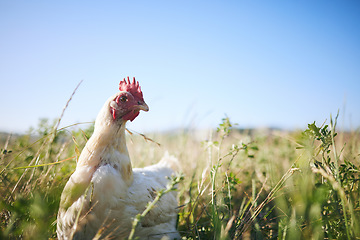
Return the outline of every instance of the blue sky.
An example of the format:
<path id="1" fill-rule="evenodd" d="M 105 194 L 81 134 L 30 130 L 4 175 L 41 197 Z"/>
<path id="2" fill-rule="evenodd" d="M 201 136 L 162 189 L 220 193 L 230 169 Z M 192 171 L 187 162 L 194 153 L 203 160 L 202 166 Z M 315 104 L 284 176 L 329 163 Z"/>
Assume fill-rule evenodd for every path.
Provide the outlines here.
<path id="1" fill-rule="evenodd" d="M 0 81 L 1 85 L 0 104 L 1 112 L 0 131 L 22 132 L 37 125 L 40 118 L 57 118 L 77 84 L 83 80 L 64 115 L 61 126 L 66 126 L 73 123 L 93 121 L 106 99 L 118 91 L 118 83 L 125 76 L 135 76 L 142 87 L 144 97 L 150 108 L 149 112 L 140 114 L 136 120 L 127 126 L 131 129 L 142 132 L 167 130 L 182 127 L 207 128 L 216 126 L 226 114 L 241 127 L 278 127 L 287 129 L 306 128 L 308 122 L 318 121 L 319 125 L 340 109 L 339 127 L 355 129 L 360 126 L 360 5 L 358 1 L 18 1 L 0 0 Z"/>

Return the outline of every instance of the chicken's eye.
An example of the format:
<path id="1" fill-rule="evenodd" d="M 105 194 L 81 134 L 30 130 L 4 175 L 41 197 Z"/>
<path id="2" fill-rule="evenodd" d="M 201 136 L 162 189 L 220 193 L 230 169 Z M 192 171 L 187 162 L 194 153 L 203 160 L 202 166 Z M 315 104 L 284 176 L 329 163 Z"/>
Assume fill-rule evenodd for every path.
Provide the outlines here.
<path id="1" fill-rule="evenodd" d="M 120 101 L 122 102 L 126 102 L 128 98 L 126 96 L 122 96 L 121 98 L 120 96 Z"/>

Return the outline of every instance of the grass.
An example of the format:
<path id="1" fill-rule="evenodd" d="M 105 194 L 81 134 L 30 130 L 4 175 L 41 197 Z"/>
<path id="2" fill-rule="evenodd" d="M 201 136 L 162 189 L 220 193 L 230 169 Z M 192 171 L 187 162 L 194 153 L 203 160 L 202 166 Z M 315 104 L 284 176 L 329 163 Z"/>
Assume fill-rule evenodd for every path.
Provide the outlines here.
<path id="1" fill-rule="evenodd" d="M 147 135 L 152 141 L 138 134 L 128 134 L 127 144 L 134 167 L 140 167 L 155 163 L 168 151 L 179 159 L 184 178 L 178 181 L 179 210 L 178 229 L 184 239 L 360 239 L 360 135 L 358 131 L 336 133 L 336 117 L 327 125 L 318 126 L 314 123 L 309 124 L 306 130 L 290 132 L 271 130 L 267 131 L 247 130 L 239 130 L 227 117 L 221 121 L 217 130 L 210 131 L 201 137 L 195 131 L 185 131 L 174 133 Z M 81 125 L 79 129 L 71 126 L 57 130 L 58 121 L 41 120 L 37 129 L 21 136 L 1 135 L 0 152 L 0 239 L 56 239 L 56 217 L 61 193 L 64 186 L 76 166 L 76 160 L 93 130 L 93 124 Z M 134 225 L 141 221 L 140 215 L 135 218 Z"/>

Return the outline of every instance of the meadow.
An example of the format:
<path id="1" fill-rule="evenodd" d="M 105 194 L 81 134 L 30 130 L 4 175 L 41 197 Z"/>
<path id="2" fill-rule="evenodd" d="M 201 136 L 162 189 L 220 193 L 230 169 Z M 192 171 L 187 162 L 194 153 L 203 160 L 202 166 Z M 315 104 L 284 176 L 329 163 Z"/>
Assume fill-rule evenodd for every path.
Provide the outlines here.
<path id="1" fill-rule="evenodd" d="M 219 121 L 219 128 L 202 132 L 190 129 L 164 133 L 156 133 L 143 135 L 129 130 L 127 137 L 127 144 L 134 168 L 156 163 L 167 151 L 178 158 L 181 176 L 177 178 L 179 203 L 178 229 L 184 239 L 360 239 L 360 131 L 342 132 L 336 133 L 336 117 L 325 123 L 310 123 L 301 131 L 285 131 L 270 129 L 260 129 L 241 130 L 227 117 Z M 64 186 L 76 166 L 76 160 L 93 130 L 93 124 L 82 124 L 58 129 L 58 121 L 40 120 L 38 128 L 30 130 L 28 134 L 13 136 L 5 133 L 0 136 L 0 239 L 56 239 L 56 217 L 61 193 Z"/>

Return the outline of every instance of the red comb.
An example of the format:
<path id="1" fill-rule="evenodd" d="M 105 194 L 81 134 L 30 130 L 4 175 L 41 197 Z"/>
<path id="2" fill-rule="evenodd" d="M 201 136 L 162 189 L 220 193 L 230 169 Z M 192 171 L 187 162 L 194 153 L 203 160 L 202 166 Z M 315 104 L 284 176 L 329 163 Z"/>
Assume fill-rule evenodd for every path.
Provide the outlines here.
<path id="1" fill-rule="evenodd" d="M 130 93 L 135 97 L 137 97 L 143 100 L 143 95 L 140 87 L 138 81 L 135 80 L 135 77 L 133 77 L 133 81 L 131 83 L 129 77 L 127 77 L 127 82 L 125 78 L 121 81 L 120 80 L 119 86 L 119 90 L 121 91 L 125 91 Z"/>

